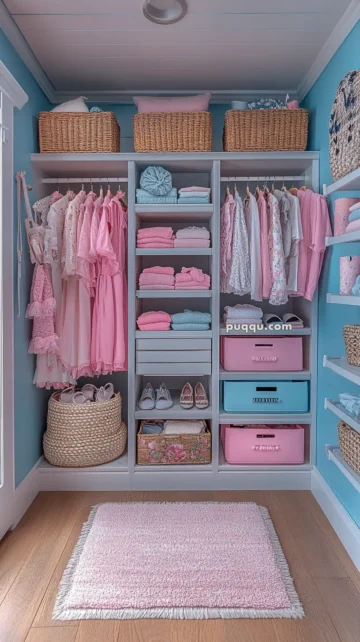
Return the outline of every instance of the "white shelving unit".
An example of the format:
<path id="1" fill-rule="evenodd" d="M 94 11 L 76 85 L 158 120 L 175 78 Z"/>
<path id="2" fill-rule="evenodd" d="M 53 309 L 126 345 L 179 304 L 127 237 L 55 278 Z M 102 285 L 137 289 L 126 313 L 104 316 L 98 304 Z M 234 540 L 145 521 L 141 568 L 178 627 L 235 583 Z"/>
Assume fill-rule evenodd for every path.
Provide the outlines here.
<path id="1" fill-rule="evenodd" d="M 348 480 L 356 490 L 360 493 L 360 475 L 355 472 L 343 459 L 341 456 L 341 452 L 339 446 L 326 446 L 326 453 L 329 460 L 333 462 L 342 473 Z"/>
<path id="2" fill-rule="evenodd" d="M 359 306 L 360 304 L 360 296 L 348 295 L 340 295 L 328 293 L 327 296 L 327 303 L 343 305 Z"/>
<path id="3" fill-rule="evenodd" d="M 335 415 L 353 428 L 360 434 L 360 422 L 357 421 L 355 417 L 346 412 L 338 401 L 325 398 L 325 402 L 324 405 L 325 409 L 329 410 Z"/>
<path id="4" fill-rule="evenodd" d="M 323 184 L 323 192 L 324 196 L 328 196 L 336 192 L 343 191 L 360 191 L 360 167 L 332 184 Z"/>
<path id="5" fill-rule="evenodd" d="M 360 367 L 353 366 L 349 365 L 345 357 L 332 357 L 325 355 L 323 361 L 323 366 L 328 368 L 332 370 L 337 374 L 350 381 L 360 386 Z"/>
<path id="6" fill-rule="evenodd" d="M 72 177 L 82 179 L 95 176 L 120 177 L 126 178 L 128 194 L 128 373 L 114 374 L 114 381 L 127 403 L 128 447 L 126 455 L 113 464 L 82 470 L 55 469 L 44 463 L 40 465 L 43 490 L 89 488 L 89 478 L 93 479 L 91 489 L 124 490 L 310 489 L 311 470 L 316 458 L 317 300 L 312 303 L 292 299 L 282 312 L 291 311 L 303 317 L 307 327 L 289 332 L 261 332 L 258 336 L 303 336 L 305 364 L 303 372 L 228 373 L 220 367 L 220 338 L 227 332 L 220 324 L 224 302 L 219 288 L 220 232 L 220 204 L 225 186 L 220 177 L 235 176 L 281 176 L 281 182 L 288 176 L 299 176 L 302 183 L 317 191 L 319 187 L 319 152 L 218 153 L 166 154 L 35 154 L 31 156 L 37 199 L 49 193 L 49 186 L 42 183 L 42 178 Z M 219 435 L 220 425 L 226 423 L 297 423 L 305 425 L 307 446 L 306 463 L 301 466 L 231 466 L 224 461 Z M 138 425 L 142 418 L 206 418 L 212 431 L 212 460 L 210 465 L 142 466 L 136 463 L 136 442 Z M 207 339 L 211 341 L 211 361 L 197 376 L 190 363 L 181 364 L 184 371 L 178 377 L 180 389 L 187 379 L 205 382 L 211 405 L 205 411 L 181 409 L 178 398 L 179 388 L 168 383 L 175 379 L 164 374 L 169 364 L 164 364 L 164 372 L 144 376 L 137 373 L 136 342 L 142 339 Z M 224 413 L 220 401 L 222 384 L 226 380 L 310 380 L 310 409 L 308 413 L 282 414 L 242 414 Z M 175 187 L 193 184 L 195 178 L 212 188 L 212 204 L 199 206 L 159 205 L 141 205 L 135 203 L 135 191 L 138 186 L 140 173 L 147 165 L 163 165 L 172 172 Z M 169 290 L 161 291 L 137 290 L 138 277 L 143 265 L 151 265 L 152 258 L 161 265 L 197 265 L 211 274 L 211 290 Z M 136 249 L 137 228 L 156 225 L 205 225 L 210 229 L 212 244 L 210 249 Z M 142 311 L 160 309 L 178 311 L 186 307 L 212 311 L 212 330 L 205 332 L 141 332 L 136 329 L 136 319 Z M 174 406 L 166 411 L 140 411 L 137 402 L 143 383 L 153 377 L 158 381 L 167 381 L 170 388 L 175 387 Z M 278 312 L 263 302 L 264 311 Z M 231 301 L 238 302 L 239 298 L 233 297 Z"/>
<path id="7" fill-rule="evenodd" d="M 360 242 L 360 231 L 355 231 L 342 235 L 330 237 L 326 237 L 326 245 L 327 247 L 344 243 L 356 242 Z"/>

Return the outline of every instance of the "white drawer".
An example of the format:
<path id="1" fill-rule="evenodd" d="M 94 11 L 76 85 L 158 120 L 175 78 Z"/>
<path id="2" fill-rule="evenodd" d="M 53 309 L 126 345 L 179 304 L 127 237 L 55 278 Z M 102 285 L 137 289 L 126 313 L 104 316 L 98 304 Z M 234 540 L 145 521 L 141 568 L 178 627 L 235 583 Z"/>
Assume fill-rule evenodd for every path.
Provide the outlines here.
<path id="1" fill-rule="evenodd" d="M 136 367 L 136 374 L 141 375 L 165 375 L 171 376 L 181 375 L 194 376 L 211 375 L 211 363 L 149 363 L 137 362 Z"/>
<path id="2" fill-rule="evenodd" d="M 211 350 L 192 350 L 188 351 L 184 350 L 170 351 L 153 351 L 150 350 L 146 351 L 136 351 L 136 357 L 137 363 L 198 363 L 202 362 L 206 363 L 211 361 Z"/>
<path id="3" fill-rule="evenodd" d="M 136 340 L 136 349 L 139 350 L 161 350 L 159 351 L 170 350 L 211 350 L 211 339 L 201 338 L 197 339 L 193 338 L 186 339 L 173 337 L 175 338 L 157 339 L 149 339 L 145 338 Z"/>

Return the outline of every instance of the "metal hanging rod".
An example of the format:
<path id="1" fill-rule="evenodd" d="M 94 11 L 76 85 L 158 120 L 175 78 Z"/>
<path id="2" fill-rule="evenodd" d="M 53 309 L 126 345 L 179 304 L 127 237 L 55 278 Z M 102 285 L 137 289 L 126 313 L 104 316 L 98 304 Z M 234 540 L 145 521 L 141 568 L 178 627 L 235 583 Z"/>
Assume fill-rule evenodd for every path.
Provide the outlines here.
<path id="1" fill-rule="evenodd" d="M 249 182 L 272 181 L 282 182 L 296 181 L 305 182 L 305 176 L 286 176 L 282 175 L 280 176 L 231 176 L 221 177 L 221 182 Z"/>
<path id="2" fill-rule="evenodd" d="M 102 178 L 98 177 L 96 178 L 82 177 L 77 178 L 42 178 L 41 182 L 45 184 L 77 184 L 82 183 L 86 184 L 99 183 L 128 183 L 128 177 L 118 178 L 110 178 L 106 177 Z"/>

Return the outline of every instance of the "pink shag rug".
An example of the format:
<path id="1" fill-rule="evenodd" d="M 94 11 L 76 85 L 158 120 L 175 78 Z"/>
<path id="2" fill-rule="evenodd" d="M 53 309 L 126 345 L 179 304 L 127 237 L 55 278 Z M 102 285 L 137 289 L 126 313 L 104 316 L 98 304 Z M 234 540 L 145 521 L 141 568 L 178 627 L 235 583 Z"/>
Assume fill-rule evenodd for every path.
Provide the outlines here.
<path id="1" fill-rule="evenodd" d="M 70 559 L 60 584 L 53 617 L 58 620 L 163 618 L 186 619 L 229 618 L 302 618 L 304 613 L 289 572 L 288 566 L 267 510 L 252 503 L 153 503 L 108 503 L 99 505 L 93 509 Z"/>

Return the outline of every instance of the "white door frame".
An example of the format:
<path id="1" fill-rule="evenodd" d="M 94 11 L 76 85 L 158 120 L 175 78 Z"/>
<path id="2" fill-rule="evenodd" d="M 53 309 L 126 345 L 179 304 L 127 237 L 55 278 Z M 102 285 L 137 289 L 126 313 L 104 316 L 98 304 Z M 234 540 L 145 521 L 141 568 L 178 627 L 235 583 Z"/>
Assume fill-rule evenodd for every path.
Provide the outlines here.
<path id="1" fill-rule="evenodd" d="M 21 109 L 28 99 L 26 94 L 1 61 L 0 62 L 0 170 L 2 175 L 0 179 L 0 329 L 0 453 L 1 460 L 0 477 L 0 539 L 12 525 L 14 518 L 14 494 L 15 488 L 14 465 L 14 294 L 14 272 L 13 267 L 14 245 L 14 236 L 13 232 L 15 216 L 14 205 L 14 107 Z"/>

